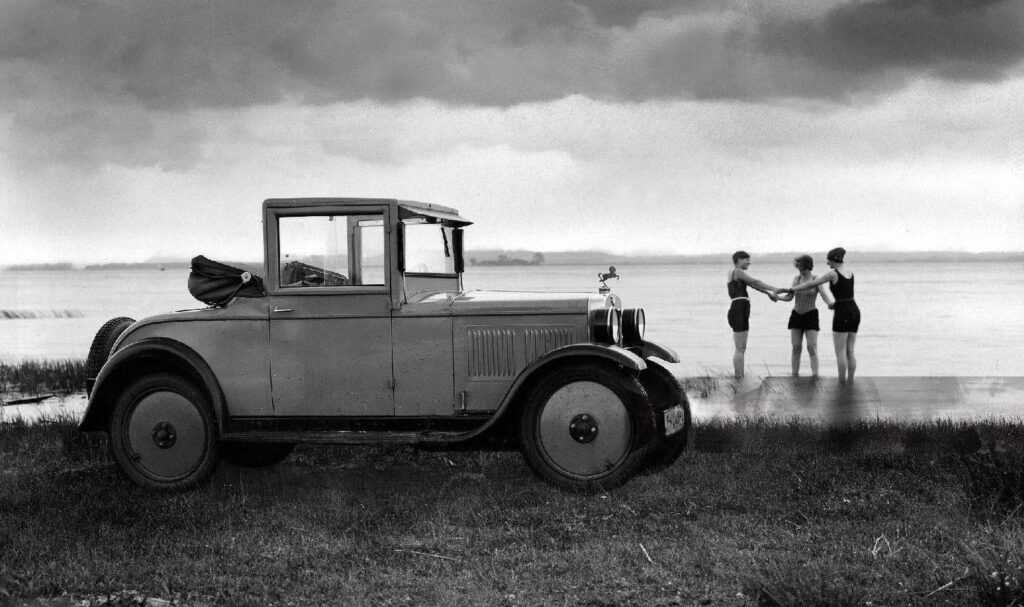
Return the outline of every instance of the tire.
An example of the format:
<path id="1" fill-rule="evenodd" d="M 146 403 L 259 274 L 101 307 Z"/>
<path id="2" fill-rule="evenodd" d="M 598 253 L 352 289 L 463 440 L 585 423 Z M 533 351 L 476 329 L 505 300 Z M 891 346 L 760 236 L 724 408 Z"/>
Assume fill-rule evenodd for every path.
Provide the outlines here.
<path id="1" fill-rule="evenodd" d="M 613 488 L 629 480 L 645 460 L 647 443 L 654 434 L 655 422 L 642 387 L 636 379 L 623 372 L 605 366 L 573 365 L 556 370 L 540 380 L 527 397 L 520 421 L 520 446 L 528 465 L 545 481 L 562 488 L 590 492 Z"/>
<path id="2" fill-rule="evenodd" d="M 208 479 L 218 463 L 217 427 L 208 396 L 191 381 L 177 375 L 166 373 L 156 373 L 136 379 L 117 397 L 110 423 L 110 444 L 113 457 L 127 477 L 138 485 L 159 491 L 173 491 L 191 489 Z"/>
<path id="3" fill-rule="evenodd" d="M 268 467 L 278 464 L 288 457 L 295 448 L 295 443 L 242 442 L 226 441 L 220 443 L 219 452 L 222 460 L 236 466 L 252 468 L 261 468 Z"/>
<path id="4" fill-rule="evenodd" d="M 670 467 L 680 456 L 691 441 L 693 428 L 691 409 L 685 392 L 675 377 L 666 369 L 660 365 L 648 360 L 648 368 L 641 373 L 640 381 L 649 397 L 651 406 L 655 410 L 656 435 L 650 446 L 648 457 L 643 466 L 642 473 L 657 473 Z M 685 427 L 671 436 L 665 437 L 666 428 L 663 412 L 678 405 L 683 405 Z"/>
<path id="5" fill-rule="evenodd" d="M 86 377 L 90 379 L 96 378 L 109 357 L 112 347 L 120 335 L 136 321 L 132 318 L 124 317 L 116 317 L 105 322 L 95 336 L 90 348 L 86 363 Z"/>

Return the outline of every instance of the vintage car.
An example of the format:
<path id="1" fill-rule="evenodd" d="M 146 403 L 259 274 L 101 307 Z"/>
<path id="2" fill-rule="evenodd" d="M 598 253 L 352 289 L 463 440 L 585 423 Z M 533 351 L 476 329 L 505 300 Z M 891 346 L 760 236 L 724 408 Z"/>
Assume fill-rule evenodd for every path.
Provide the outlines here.
<path id="1" fill-rule="evenodd" d="M 265 277 L 196 257 L 189 280 L 190 292 L 210 307 L 135 320 L 123 317 L 110 320 L 96 334 L 87 363 L 89 402 L 79 429 L 107 432 L 114 459 L 133 482 L 155 489 L 187 489 L 207 480 L 221 459 L 240 466 L 268 466 L 285 459 L 297 443 L 359 444 L 402 443 L 438 448 L 519 448 L 536 474 L 559 487 L 593 491 L 618 486 L 640 471 L 659 470 L 673 463 L 686 446 L 692 415 L 684 391 L 663 363 L 679 361 L 671 350 L 644 340 L 645 316 L 641 308 L 622 309 L 620 299 L 606 288 L 580 293 L 479 291 L 463 289 L 463 228 L 471 224 L 454 209 L 433 204 L 383 199 L 317 198 L 264 201 Z"/>

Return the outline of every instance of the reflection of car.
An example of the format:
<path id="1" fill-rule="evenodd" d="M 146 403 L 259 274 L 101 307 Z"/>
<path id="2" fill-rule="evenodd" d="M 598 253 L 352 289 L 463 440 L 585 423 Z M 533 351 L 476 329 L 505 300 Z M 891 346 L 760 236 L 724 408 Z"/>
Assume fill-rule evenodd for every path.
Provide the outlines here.
<path id="1" fill-rule="evenodd" d="M 463 227 L 470 224 L 453 209 L 422 203 L 372 199 L 295 199 L 264 202 L 266 281 L 201 258 L 194 260 L 189 289 L 212 307 L 142 319 L 113 318 L 96 335 L 88 362 L 90 401 L 80 429 L 109 432 L 113 456 L 132 481 L 154 488 L 188 488 L 206 479 L 221 458 L 240 465 L 270 465 L 285 458 L 296 443 L 405 443 L 428 446 L 518 446 L 536 473 L 557 486 L 590 490 L 618 485 L 640 470 L 669 466 L 684 448 L 690 425 L 689 405 L 678 383 L 658 360 L 677 362 L 673 352 L 644 340 L 643 310 L 622 310 L 618 297 L 608 293 L 535 293 L 463 291 Z"/>

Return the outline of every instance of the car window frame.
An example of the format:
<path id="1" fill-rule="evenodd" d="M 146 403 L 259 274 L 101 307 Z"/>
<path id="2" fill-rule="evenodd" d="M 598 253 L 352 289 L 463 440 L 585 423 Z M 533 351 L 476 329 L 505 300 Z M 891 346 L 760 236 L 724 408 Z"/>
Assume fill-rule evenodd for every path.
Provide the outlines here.
<path id="1" fill-rule="evenodd" d="M 266 244 L 268 269 L 267 286 L 271 293 L 278 295 L 300 295 L 381 294 L 390 295 L 391 277 L 390 213 L 387 205 L 366 205 L 354 206 L 346 205 L 335 207 L 268 207 L 265 219 L 266 225 Z M 325 216 L 348 217 L 355 215 L 379 215 L 383 221 L 384 269 L 384 285 L 331 285 L 309 286 L 284 286 L 280 285 L 281 275 L 281 250 L 279 222 L 282 218 L 292 217 Z M 346 240 L 346 248 L 350 244 Z"/>

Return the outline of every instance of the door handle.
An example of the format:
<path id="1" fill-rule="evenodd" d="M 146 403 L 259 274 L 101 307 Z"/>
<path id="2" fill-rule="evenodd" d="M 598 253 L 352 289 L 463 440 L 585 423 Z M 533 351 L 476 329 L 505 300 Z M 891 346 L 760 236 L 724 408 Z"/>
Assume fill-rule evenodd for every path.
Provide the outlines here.
<path id="1" fill-rule="evenodd" d="M 281 313 L 292 312 L 295 310 L 288 308 L 279 308 L 275 306 L 273 309 L 274 314 L 275 313 Z"/>

